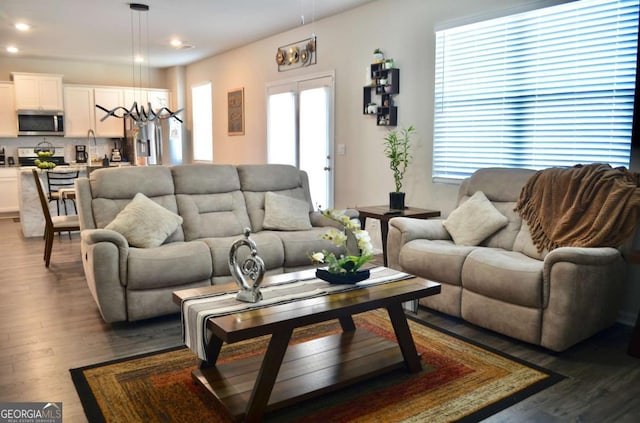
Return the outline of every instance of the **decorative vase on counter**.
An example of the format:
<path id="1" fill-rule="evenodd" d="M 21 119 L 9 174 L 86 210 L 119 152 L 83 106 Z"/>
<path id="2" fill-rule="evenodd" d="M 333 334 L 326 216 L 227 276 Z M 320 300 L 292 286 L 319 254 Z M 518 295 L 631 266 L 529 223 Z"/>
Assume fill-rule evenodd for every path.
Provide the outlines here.
<path id="1" fill-rule="evenodd" d="M 404 210 L 405 208 L 405 193 L 403 192 L 390 192 L 389 195 L 389 208 L 395 210 Z"/>

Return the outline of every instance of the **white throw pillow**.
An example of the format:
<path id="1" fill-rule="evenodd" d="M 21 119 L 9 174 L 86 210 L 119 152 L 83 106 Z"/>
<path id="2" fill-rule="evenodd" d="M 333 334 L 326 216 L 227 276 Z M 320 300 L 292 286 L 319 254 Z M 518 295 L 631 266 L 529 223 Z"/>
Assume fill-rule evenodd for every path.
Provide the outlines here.
<path id="1" fill-rule="evenodd" d="M 143 248 L 150 248 L 160 246 L 178 227 L 183 222 L 183 218 L 158 204 L 141 193 L 137 193 L 133 199 L 105 228 L 121 233 L 127 240 L 131 246 Z"/>
<path id="2" fill-rule="evenodd" d="M 284 195 L 278 194 L 268 191 L 265 195 L 265 214 L 263 224 L 264 229 L 269 229 L 289 231 L 298 230 L 307 230 L 312 228 L 309 215 L 309 204 L 305 201 L 300 200 Z"/>
<path id="3" fill-rule="evenodd" d="M 457 208 L 453 210 L 443 224 L 457 245 L 477 246 L 489 236 L 508 224 L 508 219 L 498 211 L 481 191 L 478 191 L 466 201 Z"/>

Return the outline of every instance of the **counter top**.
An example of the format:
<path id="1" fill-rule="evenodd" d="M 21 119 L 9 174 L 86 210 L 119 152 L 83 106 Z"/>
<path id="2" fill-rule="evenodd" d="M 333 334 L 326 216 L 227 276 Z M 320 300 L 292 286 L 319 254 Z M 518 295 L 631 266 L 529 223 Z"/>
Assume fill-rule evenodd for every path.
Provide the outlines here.
<path id="1" fill-rule="evenodd" d="M 82 170 L 80 171 L 86 170 L 87 167 L 96 168 L 102 168 L 102 165 L 91 165 L 91 166 L 84 164 L 70 164 L 68 165 L 59 165 L 52 169 L 41 169 L 34 166 L 24 166 L 14 167 L 21 171 L 26 171 L 30 172 L 33 168 L 34 169 L 42 171 L 57 170 Z M 122 167 L 132 165 L 128 162 L 113 162 L 115 163 L 110 163 L 109 167 Z"/>

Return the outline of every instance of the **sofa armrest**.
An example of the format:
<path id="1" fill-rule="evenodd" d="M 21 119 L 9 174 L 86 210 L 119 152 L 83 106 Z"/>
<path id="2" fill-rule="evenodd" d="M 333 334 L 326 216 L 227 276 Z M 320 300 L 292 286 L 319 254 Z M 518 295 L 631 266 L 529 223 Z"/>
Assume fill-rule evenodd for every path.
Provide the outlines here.
<path id="1" fill-rule="evenodd" d="M 399 257 L 400 251 L 403 245 L 415 239 L 442 240 L 451 240 L 451 237 L 442 224 L 445 219 L 420 219 L 405 217 L 395 217 L 389 220 L 389 229 L 387 241 L 387 256 L 388 266 L 395 269 L 402 270 L 399 263 Z"/>
<path id="2" fill-rule="evenodd" d="M 545 258 L 545 274 L 555 263 L 563 261 L 577 264 L 596 265 L 606 265 L 615 262 L 621 258 L 621 254 L 619 250 L 609 247 L 592 248 L 574 247 L 560 247 L 549 252 Z"/>
<path id="3" fill-rule="evenodd" d="M 81 232 L 81 239 L 89 244 L 94 244 L 100 242 L 111 242 L 115 244 L 120 248 L 124 248 L 128 249 L 129 245 L 125 237 L 121 234 L 115 231 L 106 229 L 88 229 Z"/>
<path id="4" fill-rule="evenodd" d="M 561 351 L 587 337 L 611 325 L 616 319 L 624 285 L 626 268 L 622 255 L 617 249 L 608 247 L 594 248 L 562 247 L 553 250 L 545 257 L 543 272 L 543 321 L 541 339 L 541 345 L 556 351 Z"/>
<path id="5" fill-rule="evenodd" d="M 127 260 L 129 252 L 129 245 L 124 236 L 117 232 L 104 229 L 86 229 L 81 232 L 81 249 L 83 266 L 87 283 L 104 319 L 108 323 L 127 320 L 126 297 L 127 273 Z"/>

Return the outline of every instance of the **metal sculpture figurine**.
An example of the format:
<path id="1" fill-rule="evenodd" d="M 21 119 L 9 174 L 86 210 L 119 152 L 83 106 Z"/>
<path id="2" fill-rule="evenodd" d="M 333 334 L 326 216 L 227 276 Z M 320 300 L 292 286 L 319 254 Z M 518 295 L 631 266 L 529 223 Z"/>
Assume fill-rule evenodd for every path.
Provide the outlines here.
<path id="1" fill-rule="evenodd" d="M 265 272 L 265 266 L 263 261 L 257 254 L 257 248 L 255 242 L 249 237 L 252 231 L 248 228 L 244 228 L 244 234 L 245 238 L 234 242 L 229 252 L 229 269 L 240 289 L 236 297 L 240 301 L 255 303 L 262 299 L 262 295 L 259 289 L 261 283 Z M 237 260 L 237 250 L 243 246 L 247 246 L 250 250 L 250 256 L 245 259 L 240 265 Z M 251 284 L 245 279 L 245 275 L 251 279 Z"/>

